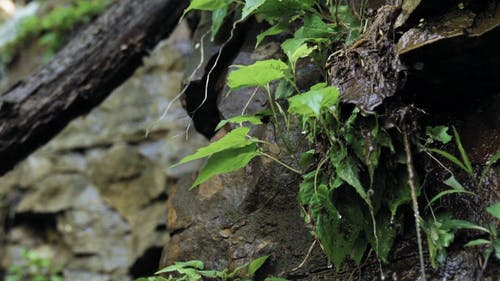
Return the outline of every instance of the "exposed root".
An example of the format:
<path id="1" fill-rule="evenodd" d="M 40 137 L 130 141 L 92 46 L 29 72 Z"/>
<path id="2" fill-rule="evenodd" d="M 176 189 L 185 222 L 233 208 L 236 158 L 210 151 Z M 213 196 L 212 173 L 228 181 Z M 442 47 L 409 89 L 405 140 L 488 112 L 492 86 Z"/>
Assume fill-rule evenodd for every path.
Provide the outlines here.
<path id="1" fill-rule="evenodd" d="M 234 32 L 236 29 L 236 25 L 242 22 L 243 20 L 244 19 L 240 19 L 236 21 L 235 21 L 232 26 L 229 38 L 222 44 L 217 54 L 217 56 L 215 60 L 213 65 L 207 74 L 207 78 L 205 83 L 205 87 L 204 96 L 203 100 L 198 106 L 192 113 L 193 115 L 201 108 L 208 98 L 208 91 L 210 80 L 210 76 L 217 66 L 222 53 L 222 51 L 228 43 L 232 40 L 234 36 Z"/>
<path id="2" fill-rule="evenodd" d="M 200 50 L 201 54 L 200 57 L 200 61 L 199 63 L 194 70 L 193 70 L 188 79 L 188 83 L 184 86 L 180 93 L 177 95 L 170 101 L 160 117 L 150 125 L 146 131 L 145 137 L 147 138 L 149 134 L 157 123 L 164 119 L 167 115 L 170 109 L 175 102 L 179 100 L 188 88 L 190 85 L 197 71 L 203 66 L 204 60 L 204 39 L 210 32 L 211 31 L 207 31 L 201 36 L 200 43 Z"/>

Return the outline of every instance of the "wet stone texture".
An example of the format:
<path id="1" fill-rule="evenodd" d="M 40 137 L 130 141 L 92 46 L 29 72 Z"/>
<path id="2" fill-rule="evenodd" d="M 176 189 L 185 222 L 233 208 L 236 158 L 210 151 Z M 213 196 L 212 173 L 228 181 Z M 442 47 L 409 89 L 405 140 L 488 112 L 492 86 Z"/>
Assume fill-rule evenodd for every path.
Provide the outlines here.
<path id="1" fill-rule="evenodd" d="M 160 44 L 133 77 L 118 89 L 98 108 L 85 117 L 73 122 L 57 137 L 9 173 L 0 179 L 0 216 L 5 224 L 1 233 L 0 262 L 3 269 L 23 262 L 20 253 L 23 248 L 36 250 L 44 257 L 52 258 L 55 266 L 61 266 L 66 281 L 124 281 L 151 274 L 157 269 L 161 254 L 161 249 L 170 237 L 166 227 L 168 190 L 175 188 L 178 180 L 198 169 L 199 163 L 170 168 L 178 160 L 206 143 L 205 139 L 194 131 L 186 114 L 176 101 L 162 120 L 156 121 L 168 105 L 178 94 L 185 65 L 185 58 L 191 54 L 191 43 L 187 27 L 182 24 L 169 40 Z"/>
<path id="2" fill-rule="evenodd" d="M 377 14 L 370 26 L 359 40 L 340 53 L 340 55 L 334 56 L 328 64 L 332 66 L 329 71 L 331 78 L 331 84 L 338 86 L 341 93 L 341 101 L 354 104 L 359 108 L 366 112 L 373 112 L 376 107 L 381 104 L 385 98 L 393 96 L 398 89 L 399 77 L 402 67 L 396 52 L 394 41 L 394 31 L 392 27 L 400 11 L 398 7 L 386 5 L 377 10 Z"/>
<path id="3" fill-rule="evenodd" d="M 348 262 L 336 273 L 311 235 L 310 230 L 300 216 L 300 209 L 296 199 L 299 177 L 269 160 L 261 158 L 255 160 L 244 170 L 215 177 L 191 192 L 187 191 L 194 179 L 187 177 L 169 193 L 167 228 L 172 235 L 164 250 L 164 255 L 161 264 L 165 266 L 179 260 L 201 259 L 210 268 L 220 269 L 233 268 L 258 256 L 271 255 L 270 260 L 255 279 L 262 280 L 265 274 L 285 276 L 292 280 L 418 280 L 420 275 L 418 252 L 412 225 L 413 213 L 409 212 L 405 236 L 398 236 L 387 265 L 380 265 L 372 251 L 366 253 L 366 259 L 360 267 Z M 498 33 L 491 27 L 472 45 L 480 48 L 454 48 L 452 52 L 448 49 L 428 43 L 405 53 L 398 53 L 397 41 L 408 27 L 396 31 L 392 27 L 399 14 L 399 8 L 384 5 L 378 12 L 363 37 L 331 60 L 328 67 L 331 71 L 331 83 L 340 87 L 343 101 L 354 104 L 367 112 L 379 111 L 386 102 L 413 103 L 432 114 L 430 118 L 445 124 L 461 113 L 455 106 L 442 107 L 440 111 L 432 111 L 427 108 L 435 108 L 431 101 L 453 96 L 454 91 L 446 88 L 447 84 L 452 89 L 462 87 L 446 73 L 461 73 L 464 61 L 471 62 L 480 52 L 491 60 L 481 60 L 476 70 L 482 70 L 487 78 L 492 74 L 480 65 L 489 65 L 493 57 L 495 66 L 500 63 L 489 44 L 495 44 L 491 36 Z M 455 244 L 448 249 L 448 257 L 442 267 L 434 270 L 429 264 L 425 264 L 428 280 L 475 280 L 481 272 L 483 262 L 481 249 L 463 248 L 465 242 L 460 240 L 472 238 L 478 233 L 460 233 Z M 443 200 L 442 204 L 456 211 L 457 216 L 481 224 L 491 221 L 484 213 L 484 207 L 498 201 L 498 168 L 494 167 L 487 175 L 476 199 L 450 197 L 449 202 Z M 483 144 L 490 148 L 495 148 L 496 138 L 487 138 L 492 132 L 488 130 L 478 133 L 478 128 L 494 126 L 497 115 L 491 102 L 497 98 L 483 99 L 484 104 L 467 103 L 469 111 L 458 121 L 458 130 L 473 130 L 480 139 L 488 139 Z M 249 107 L 259 109 L 259 91 L 251 101 L 252 90 L 241 89 L 227 98 L 221 95 L 216 111 L 225 118 L 242 113 L 245 103 L 249 101 Z M 273 125 L 265 124 L 254 128 L 253 133 L 267 141 L 275 140 Z M 251 64 L 259 54 L 247 52 L 244 44 L 234 64 Z M 490 259 L 490 264 L 484 273 L 485 280 L 498 280 L 498 261 Z M 495 79 L 486 82 L 487 92 L 494 97 L 498 92 L 498 83 L 492 83 Z M 267 148 L 286 162 L 284 146 Z M 304 71 L 300 79 L 314 81 L 313 71 Z M 480 124 L 482 119 L 472 113 L 479 108 L 480 116 L 488 116 L 487 124 Z M 474 162 L 480 170 L 485 167 L 479 156 Z M 433 174 L 434 180 L 441 184 L 442 174 Z M 440 69 L 427 67 L 437 65 L 436 58 L 442 59 Z M 421 1 L 414 1 L 415 7 L 406 8 L 407 13 L 411 13 Z M 300 148 L 302 144 L 297 137 L 292 144 Z M 471 120 L 469 125 L 463 126 L 462 120 Z M 220 131 L 214 139 L 221 137 L 226 131 Z M 453 46 L 464 42 L 448 41 Z M 473 187 L 472 183 L 463 181 L 467 187 Z M 267 57 L 280 56 L 270 52 Z M 464 135 L 464 142 L 468 145 L 468 137 Z M 474 77 L 480 74 L 465 72 Z M 221 77 L 215 79 L 225 80 L 223 72 Z M 466 50 L 474 50 L 468 56 Z M 437 85 L 441 87 L 425 88 Z M 459 176 L 459 171 L 453 171 Z"/>
<path id="4" fill-rule="evenodd" d="M 154 272 L 161 254 L 161 265 L 193 259 L 203 260 L 210 269 L 232 269 L 259 256 L 270 255 L 269 260 L 255 278 L 261 281 L 266 274 L 286 276 L 292 280 L 418 280 L 419 266 L 415 237 L 410 222 L 406 235 L 398 238 L 390 256 L 390 263 L 381 267 L 371 250 L 366 253 L 366 259 L 359 268 L 348 261 L 338 273 L 334 271 L 304 222 L 296 198 L 300 176 L 265 158 L 254 159 L 244 170 L 214 177 L 193 191 L 189 190 L 201 163 L 192 163 L 171 168 L 172 164 L 208 142 L 191 130 L 195 126 L 206 135 L 220 138 L 231 129 L 228 125 L 216 134 L 212 129 L 219 119 L 267 107 L 263 93 L 243 88 L 225 97 L 224 83 L 226 72 L 224 68 L 214 70 L 209 86 L 207 108 L 197 108 L 204 97 L 204 82 L 216 54 L 217 45 L 208 47 L 204 64 L 195 74 L 183 100 L 196 123 L 191 127 L 183 109 L 174 106 L 162 121 L 154 122 L 179 91 L 180 81 L 195 69 L 200 59 L 199 48 L 191 56 L 190 42 L 174 36 L 169 42 L 160 46 L 137 75 L 90 115 L 72 124 L 57 138 L 0 180 L 0 195 L 4 203 L 0 215 L 5 218 L 4 247 L 0 248 L 3 267 L 19 263 L 21 246 L 36 249 L 63 266 L 66 280 L 127 280 Z M 363 37 L 330 62 L 328 67 L 334 74 L 330 81 L 341 88 L 343 101 L 355 104 L 369 113 L 392 97 L 413 103 L 438 121 L 457 120 L 467 150 L 471 148 L 471 157 L 479 172 L 495 148 L 498 134 L 487 128 L 498 128 L 498 84 L 492 75 L 498 75 L 498 69 L 488 70 L 489 64 L 499 66 L 498 55 L 490 44 L 498 33 L 498 28 L 490 28 L 473 41 L 458 35 L 397 52 L 397 37 L 404 38 L 408 26 L 394 32 L 392 25 L 398 15 L 396 7 L 384 6 L 379 12 Z M 429 280 L 476 280 L 483 262 L 480 250 L 462 247 L 464 240 L 450 247 L 445 265 L 436 271 L 426 264 Z M 492 221 L 483 212 L 485 206 L 498 201 L 498 165 L 488 172 L 476 199 L 451 197 L 441 203 L 456 210 L 459 217 L 483 224 Z M 276 43 L 269 42 L 256 52 L 250 52 L 255 43 L 238 36 L 238 40 L 221 57 L 221 65 L 248 64 L 258 59 L 281 57 Z M 252 128 L 252 134 L 269 142 L 275 142 L 275 128 L 269 123 Z M 304 89 L 317 80 L 317 71 L 307 69 L 307 62 L 302 61 L 300 82 Z M 284 144 L 265 146 L 266 151 L 290 164 Z M 498 261 L 490 259 L 490 265 L 484 274 L 486 280 L 497 280 L 500 275 Z M 481 78 L 480 69 L 484 76 L 475 86 L 479 86 L 476 94 L 466 82 L 468 77 Z M 296 131 L 291 142 L 299 151 L 305 140 Z M 460 98 L 467 97 L 467 90 L 478 97 L 455 105 L 457 89 Z M 404 64 L 407 83 L 401 86 L 398 74 Z M 464 65 L 473 65 L 473 70 L 456 77 Z M 182 55 L 189 55 L 194 59 L 185 67 Z M 444 175 L 433 174 L 437 183 Z M 464 181 L 467 189 L 474 184 Z M 245 34 L 254 37 L 254 30 Z M 407 8 L 408 14 L 417 7 Z M 453 106 L 441 106 L 447 102 Z"/>

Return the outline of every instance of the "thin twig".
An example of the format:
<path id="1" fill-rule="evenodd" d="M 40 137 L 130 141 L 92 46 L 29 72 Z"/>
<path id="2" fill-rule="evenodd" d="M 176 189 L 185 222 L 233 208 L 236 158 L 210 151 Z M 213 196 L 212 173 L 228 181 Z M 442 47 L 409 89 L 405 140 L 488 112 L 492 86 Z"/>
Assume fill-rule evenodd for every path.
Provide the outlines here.
<path id="1" fill-rule="evenodd" d="M 302 261 L 299 265 L 291 269 L 290 272 L 293 272 L 298 270 L 303 267 L 306 262 L 309 258 L 311 254 L 313 249 L 317 242 L 317 239 L 315 239 L 309 248 L 306 255 Z"/>
<path id="2" fill-rule="evenodd" d="M 261 156 L 262 155 L 269 158 L 274 161 L 286 168 L 295 173 L 302 175 L 302 172 L 290 166 L 279 160 L 273 156 L 264 152 L 261 152 Z"/>
<path id="3" fill-rule="evenodd" d="M 403 138 L 404 146 L 406 154 L 406 161 L 409 180 L 408 178 L 408 184 L 410 185 L 413 209 L 415 219 L 415 223 L 417 240 L 419 255 L 421 275 L 422 281 L 426 281 L 425 272 L 425 268 L 423 252 L 421 232 L 420 229 L 420 223 L 419 221 L 420 217 L 418 204 L 417 199 L 415 181 L 415 176 L 410 146 L 408 139 L 408 135 L 406 131 L 407 130 L 403 130 Z"/>

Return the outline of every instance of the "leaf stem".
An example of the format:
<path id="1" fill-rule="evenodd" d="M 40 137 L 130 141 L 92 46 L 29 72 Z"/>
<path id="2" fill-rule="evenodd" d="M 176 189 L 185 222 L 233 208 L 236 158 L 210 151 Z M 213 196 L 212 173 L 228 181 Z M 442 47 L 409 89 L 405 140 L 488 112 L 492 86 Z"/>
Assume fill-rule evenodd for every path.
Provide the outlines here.
<path id="1" fill-rule="evenodd" d="M 284 167 L 297 174 L 302 175 L 302 171 L 296 169 L 290 166 L 279 160 L 273 156 L 264 152 L 260 152 L 262 156 L 268 157 L 270 159 L 283 166 Z"/>
<path id="2" fill-rule="evenodd" d="M 423 252 L 422 239 L 421 235 L 419 218 L 420 218 L 419 210 L 416 192 L 415 180 L 415 176 L 413 164 L 412 159 L 411 150 L 408 138 L 408 133 L 407 135 L 405 128 L 403 131 L 403 137 L 404 147 L 406 154 L 406 163 L 408 174 L 408 183 L 410 187 L 411 192 L 412 202 L 415 220 L 416 232 L 417 240 L 419 255 L 421 276 L 421 280 L 424 281 L 426 280 L 425 271 L 425 266 Z"/>

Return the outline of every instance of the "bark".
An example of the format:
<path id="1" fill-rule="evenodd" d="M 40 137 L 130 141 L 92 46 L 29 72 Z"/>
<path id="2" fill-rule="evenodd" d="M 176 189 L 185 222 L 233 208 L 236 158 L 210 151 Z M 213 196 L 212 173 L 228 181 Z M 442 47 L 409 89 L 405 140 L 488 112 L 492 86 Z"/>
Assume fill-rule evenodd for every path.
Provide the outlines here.
<path id="1" fill-rule="evenodd" d="M 188 1 L 184 0 L 150 0 L 146 1 L 128 0 L 120 0 L 104 14 L 77 36 L 49 63 L 31 76 L 13 86 L 11 89 L 0 95 L 0 177 L 39 147 L 47 142 L 59 132 L 72 120 L 87 113 L 102 102 L 114 89 L 127 79 L 142 62 L 142 58 L 161 40 L 168 36 L 175 27 Z"/>

